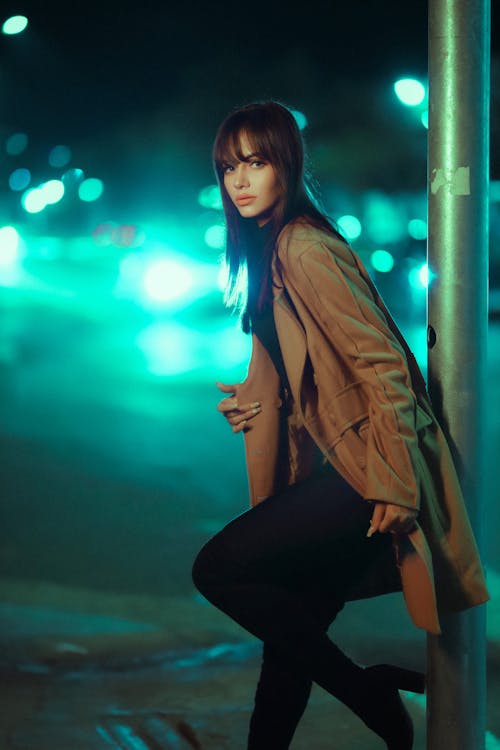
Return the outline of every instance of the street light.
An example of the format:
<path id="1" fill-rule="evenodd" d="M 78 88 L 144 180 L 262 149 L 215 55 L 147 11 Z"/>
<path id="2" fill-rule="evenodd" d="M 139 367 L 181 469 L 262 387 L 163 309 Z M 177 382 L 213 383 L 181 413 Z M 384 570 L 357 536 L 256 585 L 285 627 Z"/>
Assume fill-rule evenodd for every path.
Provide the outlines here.
<path id="1" fill-rule="evenodd" d="M 25 30 L 28 24 L 28 18 L 22 15 L 15 15 L 5 20 L 2 27 L 2 32 L 6 35 L 15 35 L 20 33 Z"/>
<path id="2" fill-rule="evenodd" d="M 400 79 L 394 83 L 394 89 L 397 96 L 401 102 L 407 106 L 413 107 L 422 104 L 426 96 L 426 88 L 419 80 L 412 78 L 403 78 L 405 79 Z"/>

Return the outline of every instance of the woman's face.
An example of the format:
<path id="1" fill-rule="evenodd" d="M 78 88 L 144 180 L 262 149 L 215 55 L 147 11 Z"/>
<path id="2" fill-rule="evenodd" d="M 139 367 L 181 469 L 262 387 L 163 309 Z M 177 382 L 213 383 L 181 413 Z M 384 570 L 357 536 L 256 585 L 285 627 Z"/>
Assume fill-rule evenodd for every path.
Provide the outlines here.
<path id="1" fill-rule="evenodd" d="M 224 163 L 224 184 L 226 191 L 242 217 L 256 219 L 259 226 L 264 225 L 271 217 L 275 206 L 281 196 L 281 190 L 273 166 L 257 154 L 253 153 L 249 142 L 245 134 L 240 133 L 240 149 L 242 156 L 242 161 L 235 157 Z"/>

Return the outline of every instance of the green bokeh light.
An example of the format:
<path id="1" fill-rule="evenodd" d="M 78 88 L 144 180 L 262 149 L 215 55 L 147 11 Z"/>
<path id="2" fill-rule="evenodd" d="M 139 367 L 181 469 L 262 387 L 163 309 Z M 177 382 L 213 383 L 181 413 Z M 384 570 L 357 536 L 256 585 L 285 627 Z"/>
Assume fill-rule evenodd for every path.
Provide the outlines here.
<path id="1" fill-rule="evenodd" d="M 365 208 L 364 213 L 364 224 L 365 232 L 376 245 L 384 245 L 399 242 L 407 237 L 407 222 L 406 213 L 403 209 L 400 203 L 395 201 L 389 196 L 379 191 L 370 191 L 364 195 Z"/>
<path id="2" fill-rule="evenodd" d="M 45 209 L 47 205 L 58 203 L 63 197 L 65 192 L 64 183 L 60 180 L 50 180 L 45 183 L 33 188 L 26 190 L 21 199 L 21 204 L 26 212 L 34 214 L 38 213 Z"/>
<path id="3" fill-rule="evenodd" d="M 427 129 L 428 129 L 429 125 L 429 113 L 427 109 L 425 111 L 421 113 L 421 117 L 420 117 L 422 125 Z"/>
<path id="4" fill-rule="evenodd" d="M 169 259 L 161 259 L 155 261 L 147 268 L 143 278 L 143 286 L 148 298 L 155 302 L 170 302 L 184 296 L 190 289 L 192 285 L 192 276 L 190 272 L 187 268 L 176 261 Z"/>
<path id="5" fill-rule="evenodd" d="M 29 189 L 22 195 L 21 202 L 22 206 L 26 212 L 33 214 L 39 213 L 44 210 L 47 204 L 46 198 L 42 188 L 38 187 Z"/>
<path id="6" fill-rule="evenodd" d="M 0 228 L 0 267 L 5 268 L 9 268 L 16 264 L 18 258 L 19 244 L 19 235 L 16 229 L 12 226 L 5 226 Z"/>
<path id="7" fill-rule="evenodd" d="M 223 205 L 219 187 L 216 184 L 207 186 L 201 190 L 198 196 L 198 201 L 200 205 L 206 208 L 217 210 L 222 209 Z"/>
<path id="8" fill-rule="evenodd" d="M 225 247 L 226 239 L 226 227 L 222 224 L 217 224 L 211 226 L 205 231 L 204 238 L 205 243 L 210 247 L 216 249 L 221 249 Z"/>
<path id="9" fill-rule="evenodd" d="M 57 145 L 50 150 L 48 159 L 50 166 L 57 168 L 63 167 L 67 165 L 70 161 L 72 157 L 72 153 L 69 147 L 62 145 Z"/>
<path id="10" fill-rule="evenodd" d="M 92 202 L 100 198 L 103 192 L 104 188 L 103 182 L 97 178 L 87 178 L 79 185 L 78 192 L 79 198 L 83 201 L 88 202 Z"/>
<path id="11" fill-rule="evenodd" d="M 42 185 L 40 189 L 41 189 L 45 198 L 46 204 L 54 204 L 58 202 L 63 198 L 65 190 L 64 183 L 60 180 L 54 180 L 49 181 Z"/>
<path id="12" fill-rule="evenodd" d="M 343 215 L 337 219 L 337 224 L 340 230 L 348 240 L 355 240 L 361 235 L 362 231 L 362 227 L 361 223 L 358 218 L 352 215 Z"/>
<path id="13" fill-rule="evenodd" d="M 5 149 L 8 155 L 13 156 L 19 155 L 25 151 L 27 147 L 28 143 L 28 138 L 27 134 L 23 133 L 14 133 L 6 139 L 5 145 Z"/>
<path id="14" fill-rule="evenodd" d="M 11 173 L 9 177 L 9 187 L 14 191 L 20 191 L 25 190 L 28 186 L 31 180 L 31 174 L 29 170 L 25 168 L 18 168 Z"/>
<path id="15" fill-rule="evenodd" d="M 28 20 L 25 16 L 21 15 L 17 15 L 9 18 L 5 21 L 2 27 L 2 32 L 7 35 L 15 35 L 20 33 L 25 30 L 28 24 Z"/>
<path id="16" fill-rule="evenodd" d="M 85 180 L 85 175 L 83 170 L 79 168 L 71 168 L 64 173 L 61 178 L 66 188 L 74 188 Z"/>
<path id="17" fill-rule="evenodd" d="M 390 252 L 383 250 L 377 250 L 372 253 L 370 257 L 370 261 L 374 269 L 379 272 L 384 273 L 390 272 L 394 266 L 394 258 Z"/>
<path id="18" fill-rule="evenodd" d="M 427 263 L 422 264 L 422 265 L 414 267 L 408 274 L 408 279 L 411 287 L 417 290 L 425 290 L 432 281 L 435 275 L 429 268 Z"/>
<path id="19" fill-rule="evenodd" d="M 425 240 L 427 237 L 427 224 L 425 220 L 419 219 L 411 219 L 408 224 L 408 232 L 411 237 L 417 240 Z"/>
<path id="20" fill-rule="evenodd" d="M 245 335 L 238 326 L 203 321 L 203 325 L 193 327 L 170 320 L 168 321 L 156 321 L 141 330 L 136 340 L 136 345 L 143 354 L 147 370 L 156 377 L 175 377 L 181 375 L 185 378 L 189 374 L 193 377 L 202 377 L 206 380 L 214 380 L 221 377 L 227 377 L 230 383 L 233 377 L 237 379 L 242 377 L 250 355 L 251 338 Z"/>
<path id="21" fill-rule="evenodd" d="M 291 112 L 295 119 L 298 127 L 300 130 L 304 130 L 307 126 L 308 122 L 307 118 L 305 114 L 298 110 L 292 109 Z"/>
<path id="22" fill-rule="evenodd" d="M 426 90 L 423 84 L 416 79 L 410 78 L 403 78 L 405 79 L 400 79 L 394 83 L 394 89 L 397 96 L 401 102 L 407 106 L 418 106 L 424 101 L 426 94 Z"/>
<path id="23" fill-rule="evenodd" d="M 170 376 L 183 374 L 193 369 L 194 365 L 192 338 L 193 332 L 184 326 L 178 324 L 157 322 L 143 329 L 137 338 L 136 344 L 146 357 L 147 369 L 156 376 Z"/>

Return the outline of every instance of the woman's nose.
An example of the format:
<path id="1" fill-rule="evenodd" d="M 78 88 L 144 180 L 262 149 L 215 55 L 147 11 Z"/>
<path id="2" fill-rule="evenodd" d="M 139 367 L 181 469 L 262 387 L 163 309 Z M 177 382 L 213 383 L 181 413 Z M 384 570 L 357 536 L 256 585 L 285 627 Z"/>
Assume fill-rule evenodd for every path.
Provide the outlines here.
<path id="1" fill-rule="evenodd" d="M 245 187 L 243 186 L 248 186 L 249 183 L 248 178 L 247 171 L 245 168 L 246 165 L 240 164 L 236 169 L 234 184 L 236 188 Z"/>

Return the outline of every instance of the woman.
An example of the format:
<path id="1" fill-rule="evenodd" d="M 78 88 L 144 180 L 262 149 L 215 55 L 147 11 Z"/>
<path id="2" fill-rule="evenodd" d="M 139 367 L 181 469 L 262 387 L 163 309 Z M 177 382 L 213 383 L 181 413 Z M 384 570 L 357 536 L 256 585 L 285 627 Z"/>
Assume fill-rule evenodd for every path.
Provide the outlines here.
<path id="1" fill-rule="evenodd" d="M 413 724 L 400 698 L 399 689 L 424 692 L 424 675 L 388 665 L 357 666 L 328 638 L 327 629 L 346 601 L 402 589 L 414 624 L 431 632 L 440 633 L 438 611 L 465 609 L 488 599 L 481 566 L 447 445 L 431 410 L 421 372 L 358 257 L 316 206 L 304 181 L 303 142 L 291 111 L 276 102 L 251 104 L 230 114 L 219 128 L 214 147 L 215 167 L 221 189 L 228 230 L 229 298 L 237 302 L 238 284 L 248 270 L 247 294 L 240 306 L 244 331 L 252 331 L 252 356 L 246 381 L 236 385 L 217 384 L 226 395 L 218 407 L 236 433 L 244 432 L 252 508 L 235 519 L 205 545 L 194 563 L 193 580 L 204 596 L 263 642 L 263 660 L 249 732 L 248 750 L 286 750 L 305 708 L 313 680 L 348 706 L 393 750 L 412 750 Z"/>

